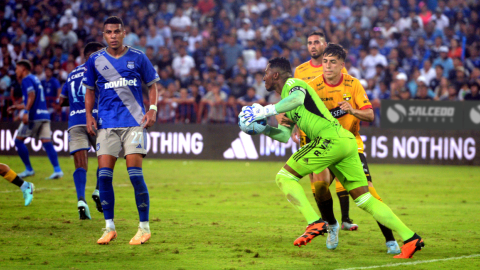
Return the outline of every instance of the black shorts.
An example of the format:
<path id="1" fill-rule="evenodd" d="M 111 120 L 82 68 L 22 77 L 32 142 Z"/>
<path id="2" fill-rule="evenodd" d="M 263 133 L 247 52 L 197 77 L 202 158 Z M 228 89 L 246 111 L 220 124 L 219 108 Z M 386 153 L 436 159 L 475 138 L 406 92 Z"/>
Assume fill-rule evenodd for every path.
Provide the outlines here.
<path id="1" fill-rule="evenodd" d="M 366 176 L 367 180 L 367 181 L 372 182 L 372 180 L 368 166 L 366 158 L 364 154 L 363 153 L 359 153 L 359 155 L 363 168 L 363 170 Z"/>

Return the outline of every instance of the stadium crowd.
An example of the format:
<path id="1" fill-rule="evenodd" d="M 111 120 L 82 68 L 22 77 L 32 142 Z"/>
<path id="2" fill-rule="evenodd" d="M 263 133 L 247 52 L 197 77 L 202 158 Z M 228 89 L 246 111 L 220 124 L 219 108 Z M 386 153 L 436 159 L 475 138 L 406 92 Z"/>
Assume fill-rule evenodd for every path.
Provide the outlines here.
<path id="1" fill-rule="evenodd" d="M 60 108 L 56 101 L 69 72 L 82 62 L 83 47 L 90 41 L 103 42 L 102 30 L 104 20 L 112 14 L 123 19 L 127 33 L 124 43 L 145 52 L 162 79 L 158 84 L 162 94 L 159 100 L 158 121 L 165 123 L 237 123 L 237 116 L 241 106 L 256 103 L 276 103 L 281 99 L 278 94 L 266 92 L 262 75 L 269 59 L 278 56 L 287 57 L 294 67 L 310 59 L 306 46 L 306 35 L 315 30 L 324 31 L 328 42 L 341 44 L 348 52 L 346 67 L 349 73 L 361 81 L 377 113 L 382 99 L 448 100 L 453 101 L 480 100 L 480 2 L 463 0 L 389 1 L 359 0 L 223 0 L 144 1 L 132 0 L 29 0 L 8 0 L 0 2 L 0 114 L 2 121 L 18 120 L 20 115 L 7 115 L 6 108 L 13 103 L 21 102 L 21 88 L 15 77 L 15 62 L 26 58 L 34 64 L 33 72 L 42 82 L 53 120 L 67 120 L 67 110 Z M 145 103 L 149 99 L 145 88 Z"/>

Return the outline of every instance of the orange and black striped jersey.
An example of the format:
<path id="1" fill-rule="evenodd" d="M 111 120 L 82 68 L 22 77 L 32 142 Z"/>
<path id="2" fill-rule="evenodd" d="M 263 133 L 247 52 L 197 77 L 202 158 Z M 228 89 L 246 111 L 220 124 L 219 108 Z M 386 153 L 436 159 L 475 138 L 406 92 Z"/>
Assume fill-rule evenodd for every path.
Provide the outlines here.
<path id="1" fill-rule="evenodd" d="M 321 65 L 316 66 L 312 64 L 312 60 L 305 62 L 297 67 L 295 70 L 294 77 L 305 81 L 306 82 L 307 82 L 313 79 L 322 74 L 323 74 L 323 66 Z M 343 73 L 348 74 L 348 71 L 344 68 L 340 71 Z"/>
<path id="2" fill-rule="evenodd" d="M 340 109 L 338 103 L 342 101 L 348 101 L 353 108 L 362 110 L 372 108 L 371 104 L 363 87 L 357 78 L 347 74 L 343 74 L 338 84 L 336 85 L 329 85 L 324 79 L 323 74 L 308 82 L 309 85 L 314 89 L 334 118 L 337 118 L 340 124 L 355 135 L 357 142 L 359 153 L 363 153 L 364 145 L 359 133 L 360 127 L 360 120 L 354 116 Z"/>

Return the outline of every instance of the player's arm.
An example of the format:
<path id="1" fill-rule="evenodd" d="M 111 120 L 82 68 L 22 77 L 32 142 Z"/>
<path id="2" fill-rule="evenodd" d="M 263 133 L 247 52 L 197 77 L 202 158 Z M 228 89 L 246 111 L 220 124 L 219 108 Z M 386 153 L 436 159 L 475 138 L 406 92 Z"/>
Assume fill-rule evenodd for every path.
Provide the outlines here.
<path id="1" fill-rule="evenodd" d="M 66 82 L 60 90 L 59 88 L 58 103 L 61 106 L 59 107 L 64 107 L 69 106 L 69 102 L 67 94 L 68 89 L 68 85 Z"/>
<path id="2" fill-rule="evenodd" d="M 156 106 L 158 99 L 157 83 L 154 83 L 149 86 L 149 98 L 150 108 L 147 113 L 146 113 L 142 119 L 141 124 L 143 124 L 144 128 L 148 128 L 152 126 L 156 121 L 157 106 Z"/>
<path id="3" fill-rule="evenodd" d="M 288 127 L 280 125 L 276 128 L 267 125 L 263 133 L 271 138 L 284 143 L 288 142 L 292 133 L 293 127 Z"/>
<path id="4" fill-rule="evenodd" d="M 371 107 L 367 108 L 354 109 L 347 101 L 342 101 L 338 103 L 341 109 L 361 120 L 361 121 L 372 122 L 374 121 L 374 113 L 372 108 Z"/>
<path id="5" fill-rule="evenodd" d="M 96 130 L 98 129 L 97 127 L 97 123 L 95 119 L 92 114 L 93 109 L 95 102 L 95 90 L 87 87 L 85 95 L 85 101 L 86 119 L 86 123 L 87 131 L 90 135 L 94 136 L 96 135 L 95 131 Z M 96 129 L 94 130 L 92 127 L 92 125 Z"/>
<path id="6" fill-rule="evenodd" d="M 290 111 L 302 105 L 305 99 L 306 94 L 306 90 L 300 86 L 293 86 L 289 91 L 289 95 L 276 104 L 271 104 L 264 107 L 261 105 L 256 103 L 251 106 L 245 106 L 239 116 L 243 119 L 242 121 L 246 122 L 247 126 L 251 124 L 252 122 L 263 119 L 282 113 Z"/>
<path id="7" fill-rule="evenodd" d="M 346 101 L 342 101 L 338 103 L 341 109 L 357 118 L 362 121 L 370 122 L 374 122 L 374 114 L 372 106 L 365 91 L 363 87 L 357 79 L 353 83 L 353 101 L 355 108 L 353 108 L 351 104 Z"/>

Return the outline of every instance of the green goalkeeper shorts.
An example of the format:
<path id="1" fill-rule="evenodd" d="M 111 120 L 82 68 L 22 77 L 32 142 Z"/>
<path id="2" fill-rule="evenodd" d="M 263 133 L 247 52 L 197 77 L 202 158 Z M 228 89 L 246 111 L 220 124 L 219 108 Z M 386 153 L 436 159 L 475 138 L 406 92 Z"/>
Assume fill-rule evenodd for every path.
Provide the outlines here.
<path id="1" fill-rule="evenodd" d="M 347 191 L 363 186 L 368 186 L 367 180 L 357 150 L 357 144 L 355 138 L 346 138 L 324 139 L 319 137 L 301 148 L 288 159 L 287 164 L 300 175 L 304 176 L 313 172 L 317 174 L 323 171 L 328 167 L 340 181 Z"/>

